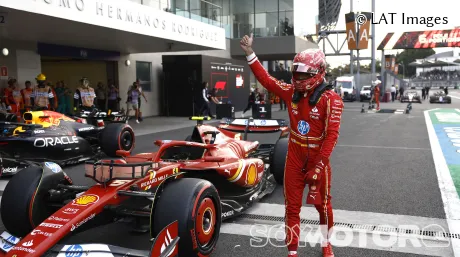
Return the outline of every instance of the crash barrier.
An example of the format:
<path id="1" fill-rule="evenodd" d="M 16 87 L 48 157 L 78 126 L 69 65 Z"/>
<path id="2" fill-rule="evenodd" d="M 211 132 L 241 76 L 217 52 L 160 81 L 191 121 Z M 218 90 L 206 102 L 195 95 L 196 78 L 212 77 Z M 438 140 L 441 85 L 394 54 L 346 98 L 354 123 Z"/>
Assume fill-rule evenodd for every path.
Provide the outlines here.
<path id="1" fill-rule="evenodd" d="M 253 108 L 252 109 L 252 117 L 255 119 L 261 118 L 266 119 L 271 119 L 271 105 L 269 104 L 255 104 Z"/>
<path id="2" fill-rule="evenodd" d="M 235 118 L 235 110 L 233 105 L 231 104 L 219 104 L 217 105 L 216 106 L 216 113 L 217 119 L 228 118 Z"/>

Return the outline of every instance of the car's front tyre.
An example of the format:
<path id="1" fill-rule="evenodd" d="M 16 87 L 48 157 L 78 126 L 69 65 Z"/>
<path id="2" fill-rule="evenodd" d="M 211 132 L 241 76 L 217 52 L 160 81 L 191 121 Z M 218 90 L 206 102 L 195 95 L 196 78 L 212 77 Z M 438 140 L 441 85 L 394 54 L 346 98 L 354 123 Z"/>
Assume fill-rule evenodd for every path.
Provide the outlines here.
<path id="1" fill-rule="evenodd" d="M 200 179 L 190 178 L 181 178 L 172 181 L 166 184 L 151 215 L 151 233 L 153 237 L 156 237 L 164 227 L 177 220 L 178 222 L 178 234 L 180 238 L 178 244 L 178 250 L 179 256 L 194 257 L 210 256 L 217 244 L 219 236 L 222 219 L 222 209 L 219 195 L 216 188 L 208 181 Z"/>

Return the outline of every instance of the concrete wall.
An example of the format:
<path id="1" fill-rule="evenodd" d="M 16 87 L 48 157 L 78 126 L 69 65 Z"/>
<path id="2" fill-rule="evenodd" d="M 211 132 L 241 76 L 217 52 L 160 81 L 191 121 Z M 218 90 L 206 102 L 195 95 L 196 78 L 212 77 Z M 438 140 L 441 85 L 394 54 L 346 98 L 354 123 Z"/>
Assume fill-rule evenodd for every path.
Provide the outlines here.
<path id="1" fill-rule="evenodd" d="M 192 51 L 180 52 L 149 53 L 125 55 L 121 57 L 118 63 L 119 79 L 119 85 L 122 99 L 122 105 L 123 107 L 126 100 L 126 93 L 129 87 L 136 79 L 136 61 L 152 62 L 152 92 L 144 92 L 144 93 L 148 100 L 148 104 L 142 103 L 141 110 L 144 116 L 156 116 L 160 114 L 160 89 L 162 82 L 162 55 L 195 55 L 199 54 L 224 58 L 231 58 L 230 53 L 230 43 L 228 38 L 226 44 L 227 50 Z M 125 60 L 130 60 L 131 64 L 129 67 L 125 65 Z"/>
<path id="2" fill-rule="evenodd" d="M 36 52 L 36 44 L 28 42 L 16 41 L 11 41 L 3 39 L 0 42 L 0 49 L 6 48 L 10 51 L 7 57 L 0 53 L 0 66 L 6 66 L 8 69 L 8 76 L 17 78 L 20 87 L 24 87 L 24 84 L 26 80 L 34 81 L 35 77 L 41 72 L 41 67 L 40 56 Z M 7 84 L 7 78 L 0 79 L 0 88 L 4 88 Z"/>

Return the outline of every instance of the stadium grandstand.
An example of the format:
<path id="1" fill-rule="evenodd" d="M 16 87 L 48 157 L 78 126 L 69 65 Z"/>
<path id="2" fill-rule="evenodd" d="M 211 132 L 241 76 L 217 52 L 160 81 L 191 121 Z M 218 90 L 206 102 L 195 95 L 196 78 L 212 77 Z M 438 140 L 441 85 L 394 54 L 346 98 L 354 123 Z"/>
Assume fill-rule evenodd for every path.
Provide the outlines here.
<path id="1" fill-rule="evenodd" d="M 410 83 L 411 87 L 419 88 L 428 86 L 435 88 L 444 88 L 442 87 L 456 88 L 460 87 L 460 48 L 453 48 L 453 50 L 432 55 L 424 59 L 418 60 L 408 65 L 417 67 L 416 70 L 416 75 L 410 79 Z"/>

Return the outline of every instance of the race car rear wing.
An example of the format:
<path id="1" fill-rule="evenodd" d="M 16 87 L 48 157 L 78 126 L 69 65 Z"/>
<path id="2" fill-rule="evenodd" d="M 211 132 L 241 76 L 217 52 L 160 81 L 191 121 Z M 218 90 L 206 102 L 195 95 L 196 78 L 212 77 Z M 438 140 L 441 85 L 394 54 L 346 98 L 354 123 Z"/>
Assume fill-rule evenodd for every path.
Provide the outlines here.
<path id="1" fill-rule="evenodd" d="M 47 252 L 46 256 L 81 256 L 82 254 L 86 257 L 111 256 L 126 256 L 149 257 L 177 257 L 179 253 L 178 250 L 178 243 L 180 239 L 178 235 L 178 221 L 174 221 L 160 231 L 160 232 L 153 240 L 151 251 L 139 250 L 104 244 L 82 244 L 66 245 L 58 244 L 53 247 Z M 0 238 L 3 244 L 0 248 L 0 256 L 2 256 L 14 247 L 21 239 L 17 238 L 5 231 L 0 236 Z"/>
<path id="2" fill-rule="evenodd" d="M 242 118 L 223 118 L 220 123 L 219 128 L 234 132 L 244 132 L 244 140 L 246 140 L 248 133 L 274 133 L 282 131 L 282 135 L 287 133 L 289 128 L 287 122 L 283 119 L 254 119 L 250 118 L 246 119 Z"/>

